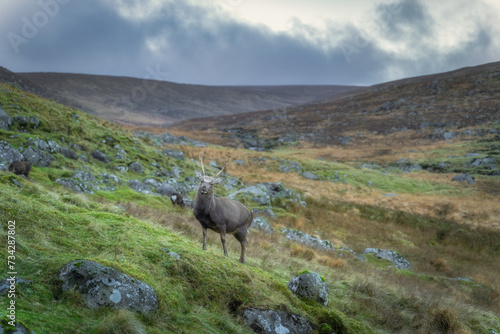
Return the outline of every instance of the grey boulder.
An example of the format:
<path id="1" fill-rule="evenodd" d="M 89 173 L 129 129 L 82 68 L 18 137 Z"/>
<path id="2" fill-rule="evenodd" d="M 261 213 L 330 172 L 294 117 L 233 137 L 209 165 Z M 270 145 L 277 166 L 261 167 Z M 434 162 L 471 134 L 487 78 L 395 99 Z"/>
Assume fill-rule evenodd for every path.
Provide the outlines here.
<path id="1" fill-rule="evenodd" d="M 251 308 L 243 310 L 242 317 L 243 321 L 256 333 L 263 334 L 307 334 L 312 332 L 312 327 L 310 322 L 305 317 L 282 311 L 266 310 Z"/>
<path id="2" fill-rule="evenodd" d="M 26 161 L 30 163 L 32 166 L 43 167 L 49 167 L 51 163 L 51 162 L 56 160 L 52 155 L 46 152 L 41 149 L 34 147 L 28 147 L 28 148 L 24 150 L 23 155 Z"/>
<path id="3" fill-rule="evenodd" d="M 137 180 L 133 180 L 129 181 L 129 187 L 135 191 L 138 192 L 145 194 L 151 194 L 152 191 L 151 190 L 150 186 L 141 182 Z"/>
<path id="4" fill-rule="evenodd" d="M 133 171 L 133 172 L 141 174 L 143 171 L 143 167 L 141 163 L 139 162 L 133 162 L 128 166 L 129 168 L 129 170 Z"/>
<path id="5" fill-rule="evenodd" d="M 13 162 L 22 160 L 23 159 L 23 155 L 12 147 L 9 143 L 0 140 L 0 165 L 1 165 L 5 166 L 1 169 L 3 170 L 7 170 L 8 166 Z"/>
<path id="6" fill-rule="evenodd" d="M 67 148 L 63 148 L 62 147 L 61 152 L 66 158 L 74 160 L 78 160 L 79 158 L 78 154 L 72 150 Z"/>
<path id="7" fill-rule="evenodd" d="M 108 164 L 110 161 L 109 157 L 105 154 L 104 153 L 99 151 L 100 150 L 97 150 L 91 153 L 92 157 L 99 161 L 104 162 L 102 163 Z"/>
<path id="8" fill-rule="evenodd" d="M 463 182 L 467 182 L 467 184 L 474 184 L 475 182 L 474 177 L 466 173 L 465 174 L 461 174 L 456 176 L 452 178 L 452 181 Z"/>
<path id="9" fill-rule="evenodd" d="M 306 178 L 312 180 L 317 180 L 320 178 L 317 175 L 311 172 L 306 171 L 301 174 L 304 178 Z"/>
<path id="10" fill-rule="evenodd" d="M 112 307 L 118 309 L 125 309 L 140 312 L 144 314 L 148 314 L 158 309 L 158 304 L 157 295 L 154 289 L 142 281 L 133 278 L 117 270 L 92 261 L 83 261 L 77 260 L 66 265 L 60 270 L 59 277 L 62 282 L 62 288 L 63 292 L 75 290 L 80 292 L 87 306 L 92 309 L 96 309 L 102 306 Z"/>
<path id="11" fill-rule="evenodd" d="M 316 301 L 326 306 L 328 305 L 328 293 L 327 284 L 321 276 L 315 272 L 311 271 L 307 271 L 298 275 L 291 279 L 287 285 L 287 288 L 298 296 Z"/>

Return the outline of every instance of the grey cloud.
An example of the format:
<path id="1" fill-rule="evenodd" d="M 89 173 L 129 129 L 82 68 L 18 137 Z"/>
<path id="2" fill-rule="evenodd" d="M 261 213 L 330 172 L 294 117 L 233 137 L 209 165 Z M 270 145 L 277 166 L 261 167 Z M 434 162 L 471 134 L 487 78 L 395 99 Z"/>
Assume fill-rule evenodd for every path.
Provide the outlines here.
<path id="1" fill-rule="evenodd" d="M 70 1 L 26 44 L 20 45 L 20 52 L 15 55 L 6 38 L 0 44 L 0 51 L 6 55 L 1 65 L 15 71 L 53 71 L 145 77 L 149 75 L 147 68 L 158 68 L 170 74 L 165 79 L 178 82 L 222 85 L 243 84 L 372 84 L 391 79 L 388 69 L 397 68 L 408 76 L 456 68 L 471 59 L 481 64 L 483 58 L 469 50 L 479 50 L 484 53 L 492 49 L 492 31 L 486 23 L 479 25 L 473 39 L 465 39 L 461 50 L 444 50 L 428 42 L 436 28 L 428 9 L 420 0 L 405 0 L 378 7 L 372 19 L 381 24 L 380 35 L 365 41 L 356 26 L 330 24 L 330 28 L 326 33 L 296 21 L 287 33 L 276 33 L 264 27 L 245 24 L 204 7 L 190 5 L 185 1 L 165 2 L 162 9 L 146 20 L 132 21 L 119 15 L 118 10 L 103 0 Z M 32 15 L 37 6 L 15 7 L 15 13 L 9 20 L 0 22 L 3 31 L 20 31 L 20 17 Z M 383 49 L 384 39 L 407 44 L 406 54 L 396 54 Z M 417 53 L 419 58 L 407 57 L 410 53 Z M 154 50 L 150 49 L 148 43 L 154 43 Z"/>

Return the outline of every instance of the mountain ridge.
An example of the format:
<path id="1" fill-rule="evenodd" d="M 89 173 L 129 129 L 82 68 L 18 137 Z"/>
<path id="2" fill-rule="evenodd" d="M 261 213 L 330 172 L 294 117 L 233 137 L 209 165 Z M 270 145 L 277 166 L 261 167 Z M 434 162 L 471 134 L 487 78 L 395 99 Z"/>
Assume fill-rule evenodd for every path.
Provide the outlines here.
<path id="1" fill-rule="evenodd" d="M 215 116 L 284 107 L 306 103 L 357 88 L 356 86 L 300 85 L 268 86 L 213 86 L 190 84 L 182 84 L 166 81 L 99 75 L 45 72 L 36 73 L 17 73 L 18 76 L 44 87 L 51 91 L 55 97 L 64 96 L 65 103 L 101 117 L 109 121 L 129 125 L 160 125 L 173 123 L 180 120 L 210 116 Z"/>
<path id="2" fill-rule="evenodd" d="M 387 135 L 410 130 L 412 138 L 427 138 L 432 132 L 477 126 L 485 123 L 499 121 L 500 99 L 500 62 L 496 62 L 432 75 L 408 78 L 349 91 L 315 102 L 299 106 L 244 113 L 235 116 L 221 116 L 208 118 L 186 120 L 174 124 L 171 128 L 192 131 L 220 131 L 222 137 L 230 137 L 237 133 L 239 137 L 250 135 L 275 140 L 291 137 L 295 140 L 302 140 L 329 145 L 365 140 L 377 133 L 381 139 Z"/>

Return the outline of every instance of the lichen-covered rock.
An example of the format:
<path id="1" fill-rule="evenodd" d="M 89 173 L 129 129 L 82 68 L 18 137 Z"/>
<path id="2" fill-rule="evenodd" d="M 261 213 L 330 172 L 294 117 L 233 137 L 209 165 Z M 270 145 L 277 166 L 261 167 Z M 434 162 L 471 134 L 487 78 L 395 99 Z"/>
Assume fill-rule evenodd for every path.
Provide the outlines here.
<path id="1" fill-rule="evenodd" d="M 102 162 L 106 164 L 108 164 L 110 161 L 109 157 L 105 154 L 104 153 L 97 150 L 91 153 L 92 157 L 93 157 L 97 160 Z"/>
<path id="2" fill-rule="evenodd" d="M 104 173 L 99 175 L 100 180 L 98 182 L 100 185 L 100 190 L 105 191 L 114 191 L 118 188 L 117 187 L 121 182 L 119 178 L 113 174 L 110 174 Z"/>
<path id="3" fill-rule="evenodd" d="M 305 317 L 298 315 L 282 311 L 266 310 L 251 308 L 243 310 L 242 317 L 243 321 L 256 333 L 261 334 L 305 334 L 312 333 L 312 327 L 310 322 Z"/>
<path id="4" fill-rule="evenodd" d="M 3 170 L 7 170 L 8 166 L 13 162 L 22 160 L 23 159 L 23 155 L 12 147 L 10 144 L 4 141 L 0 141 L 0 161 L 1 169 Z"/>
<path id="5" fill-rule="evenodd" d="M 76 193 L 82 193 L 83 191 L 78 184 L 78 183 L 76 180 L 67 178 L 63 178 L 61 179 L 57 179 L 55 182 L 63 186 L 64 187 L 69 189 Z"/>
<path id="6" fill-rule="evenodd" d="M 62 268 L 58 276 L 62 281 L 62 289 L 64 292 L 74 290 L 80 292 L 86 304 L 89 308 L 96 309 L 102 306 L 112 307 L 118 309 L 126 309 L 148 314 L 158 309 L 158 302 L 156 293 L 153 288 L 141 281 L 133 278 L 117 270 L 92 261 L 73 261 Z"/>
<path id="7" fill-rule="evenodd" d="M 170 197 L 173 194 L 178 192 L 176 188 L 172 185 L 164 182 L 159 186 L 156 189 L 159 194 Z"/>
<path id="8" fill-rule="evenodd" d="M 239 196 L 250 196 L 251 200 L 261 205 L 267 205 L 271 204 L 271 200 L 270 195 L 267 189 L 263 184 L 247 187 L 239 190 L 229 195 L 228 198 L 235 199 Z"/>
<path id="9" fill-rule="evenodd" d="M 129 168 L 129 170 L 133 171 L 133 172 L 141 174 L 143 171 L 143 167 L 141 163 L 139 162 L 133 162 L 128 166 Z"/>
<path id="10" fill-rule="evenodd" d="M 184 161 L 185 159 L 184 153 L 180 151 L 172 149 L 167 149 L 162 152 L 162 153 L 167 156 L 169 156 L 175 159 L 179 160 Z"/>
<path id="11" fill-rule="evenodd" d="M 78 160 L 79 158 L 78 154 L 74 151 L 70 149 L 66 148 L 62 148 L 61 151 L 61 152 L 66 158 L 74 160 Z"/>
<path id="12" fill-rule="evenodd" d="M 289 162 L 285 162 L 285 164 L 281 166 L 280 167 L 280 171 L 282 171 L 288 173 L 293 172 L 302 173 L 302 168 L 298 162 L 290 161 Z"/>
<path id="13" fill-rule="evenodd" d="M 27 141 L 27 146 L 33 146 L 43 151 L 50 153 L 57 153 L 61 152 L 61 147 L 52 140 L 48 139 L 44 140 L 40 138 L 34 137 L 29 137 Z"/>
<path id="14" fill-rule="evenodd" d="M 6 114 L 4 110 L 0 107 L 0 129 L 8 130 L 12 125 L 13 123 L 13 118 L 7 114 Z"/>
<path id="15" fill-rule="evenodd" d="M 119 172 L 124 173 L 128 172 L 128 167 L 124 166 L 115 166 L 114 169 L 115 170 Z"/>
<path id="16" fill-rule="evenodd" d="M 319 249 L 324 250 L 335 250 L 333 244 L 328 240 L 322 240 L 318 238 L 297 230 L 291 229 L 283 229 L 281 230 L 287 239 L 302 243 L 308 246 Z"/>
<path id="17" fill-rule="evenodd" d="M 4 317 L 0 318 L 0 334 L 34 334 L 36 333 L 32 331 L 22 323 L 17 321 L 18 320 L 11 320 L 7 315 L 6 317 Z M 14 322 L 14 327 L 11 326 L 10 323 L 12 321 Z"/>
<path id="18" fill-rule="evenodd" d="M 271 218 L 274 218 L 275 216 L 274 212 L 269 208 L 259 209 L 261 208 L 255 208 L 251 210 L 254 215 L 255 216 L 260 214 L 263 215 L 267 216 Z"/>
<path id="19" fill-rule="evenodd" d="M 267 219 L 261 216 L 254 218 L 250 226 L 250 228 L 251 228 L 264 231 L 265 232 L 270 233 L 272 232 L 272 228 L 270 224 L 267 220 Z"/>
<path id="20" fill-rule="evenodd" d="M 146 178 L 143 183 L 147 185 L 156 189 L 160 187 L 162 183 L 159 181 L 153 178 Z"/>
<path id="21" fill-rule="evenodd" d="M 451 179 L 453 180 L 451 181 L 463 182 L 467 182 L 467 184 L 474 184 L 475 182 L 474 177 L 466 173 L 464 174 L 457 175 Z"/>
<path id="22" fill-rule="evenodd" d="M 311 172 L 306 171 L 301 174 L 304 178 L 306 178 L 312 180 L 317 180 L 320 178 L 317 175 Z"/>
<path id="23" fill-rule="evenodd" d="M 17 277 L 10 279 L 12 278 L 2 279 L 0 282 L 0 296 L 4 295 L 9 291 L 11 286 L 13 285 L 18 286 L 18 285 L 23 286 L 30 286 L 34 283 L 32 281 L 21 277 Z"/>
<path id="24" fill-rule="evenodd" d="M 75 170 L 73 173 L 73 178 L 77 179 L 83 182 L 95 182 L 96 180 L 95 176 L 92 173 L 80 170 Z"/>
<path id="25" fill-rule="evenodd" d="M 398 269 L 410 269 L 413 267 L 412 266 L 402 255 L 395 251 L 391 250 L 387 250 L 375 248 L 366 248 L 363 253 L 363 255 L 368 254 L 375 254 L 378 258 L 385 259 L 389 261 L 395 265 Z"/>
<path id="26" fill-rule="evenodd" d="M 151 188 L 147 185 L 143 183 L 138 180 L 132 180 L 130 181 L 129 182 L 129 187 L 135 191 L 145 194 L 150 194 L 151 192 Z"/>
<path id="27" fill-rule="evenodd" d="M 26 161 L 28 161 L 32 166 L 43 167 L 49 167 L 51 163 L 51 162 L 56 160 L 52 155 L 38 148 L 34 147 L 29 147 L 23 151 L 23 155 Z"/>
<path id="28" fill-rule="evenodd" d="M 92 183 L 88 182 L 83 182 L 73 178 L 60 178 L 62 179 L 57 179 L 56 182 L 57 183 L 77 193 L 87 193 L 94 194 L 94 190 L 99 190 L 100 188 L 96 185 Z"/>
<path id="29" fill-rule="evenodd" d="M 328 305 L 328 293 L 327 284 L 321 276 L 315 272 L 311 271 L 307 271 L 302 273 L 291 279 L 287 285 L 288 289 L 297 295 L 301 297 L 309 299 L 314 300 L 326 306 Z"/>
<path id="30" fill-rule="evenodd" d="M 34 116 L 33 117 L 17 116 L 15 117 L 14 118 L 15 122 L 19 125 L 19 127 L 23 129 L 27 127 L 31 127 L 34 129 L 35 129 L 39 126 L 40 122 L 38 118 Z"/>

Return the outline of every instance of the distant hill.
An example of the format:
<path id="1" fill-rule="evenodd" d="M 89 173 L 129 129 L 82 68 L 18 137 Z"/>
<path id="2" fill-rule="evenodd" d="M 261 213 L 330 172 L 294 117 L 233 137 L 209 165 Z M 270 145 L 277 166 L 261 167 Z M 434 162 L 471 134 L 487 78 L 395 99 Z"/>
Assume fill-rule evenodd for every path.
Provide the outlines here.
<path id="1" fill-rule="evenodd" d="M 0 66 L 0 83 L 12 84 L 25 91 L 39 95 L 43 97 L 51 97 L 51 93 L 40 85 L 31 81 L 27 78 L 21 76 L 5 68 Z"/>
<path id="2" fill-rule="evenodd" d="M 280 109 L 246 113 L 236 116 L 223 116 L 183 121 L 173 126 L 182 130 L 203 130 L 218 131 L 224 136 L 243 138 L 262 138 L 274 140 L 303 140 L 324 144 L 345 144 L 373 140 L 373 135 L 385 135 L 404 132 L 415 138 L 428 138 L 429 133 L 439 135 L 447 129 L 457 129 L 476 126 L 487 123 L 500 122 L 500 62 L 496 62 L 444 73 L 405 79 L 352 90 L 327 97 L 320 102 Z"/>
<path id="3" fill-rule="evenodd" d="M 154 125 L 167 124 L 186 119 L 233 114 L 258 110 L 264 110 L 308 103 L 326 98 L 358 88 L 353 86 L 239 86 L 234 87 L 193 85 L 125 77 L 56 73 L 16 73 L 19 77 L 44 87 L 58 100 L 58 97 L 64 98 L 64 103 L 76 107 L 110 121 L 130 125 Z"/>

